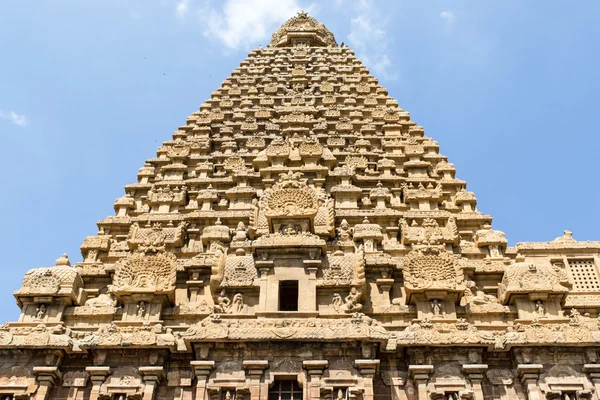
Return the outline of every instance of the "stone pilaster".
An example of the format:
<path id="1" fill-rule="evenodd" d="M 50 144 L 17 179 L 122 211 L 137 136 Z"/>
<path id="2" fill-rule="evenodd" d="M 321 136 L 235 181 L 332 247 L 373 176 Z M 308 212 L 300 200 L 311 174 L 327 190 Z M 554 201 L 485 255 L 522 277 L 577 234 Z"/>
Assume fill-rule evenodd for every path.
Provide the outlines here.
<path id="1" fill-rule="evenodd" d="M 429 379 L 429 376 L 434 369 L 433 365 L 409 365 L 409 377 L 413 379 L 417 390 L 417 400 L 428 400 L 427 384 Z"/>
<path id="2" fill-rule="evenodd" d="M 328 364 L 328 360 L 309 360 L 303 362 L 303 367 L 307 370 L 308 376 L 308 400 L 319 400 L 321 396 L 321 378 L 325 369 L 327 368 Z"/>
<path id="3" fill-rule="evenodd" d="M 61 379 L 62 375 L 58 368 L 58 367 L 41 367 L 33 367 L 33 371 L 36 376 L 38 383 L 38 388 L 34 397 L 34 400 L 44 400 L 49 399 L 49 394 L 52 387 Z"/>
<path id="4" fill-rule="evenodd" d="M 261 379 L 265 369 L 268 368 L 268 360 L 247 360 L 243 362 L 243 366 L 247 371 L 247 375 L 249 379 L 250 400 L 257 400 L 266 399 L 268 396 L 268 390 L 267 385 L 261 385 Z M 262 392 L 267 392 L 264 396 Z"/>
<path id="5" fill-rule="evenodd" d="M 542 400 L 543 396 L 538 384 L 539 375 L 543 368 L 543 365 L 539 364 L 519 364 L 517 367 L 517 375 L 525 389 L 529 400 Z"/>
<path id="6" fill-rule="evenodd" d="M 306 292 L 303 297 L 305 297 L 304 305 L 305 309 L 303 311 L 317 311 L 317 280 L 316 275 L 318 268 L 315 266 L 310 264 L 305 268 L 309 276 L 307 284 Z M 305 265 L 309 261 L 314 261 L 312 260 L 305 260 Z"/>
<path id="7" fill-rule="evenodd" d="M 273 266 L 273 261 L 261 261 L 257 263 L 257 267 L 259 271 L 260 280 L 259 285 L 260 289 L 259 296 L 259 300 L 258 311 L 267 311 L 268 287 L 268 275 Z"/>
<path id="8" fill-rule="evenodd" d="M 92 387 L 90 396 L 90 400 L 98 400 L 101 386 L 104 382 L 110 373 L 110 367 L 106 366 L 92 366 L 90 367 L 86 367 L 86 371 L 90 374 L 90 379 L 92 383 Z"/>
<path id="9" fill-rule="evenodd" d="M 374 396 L 373 385 L 373 378 L 378 369 L 381 360 L 370 360 L 364 359 L 362 360 L 355 360 L 355 367 L 358 368 L 361 375 L 363 379 L 363 385 L 364 389 L 363 396 L 363 400 L 373 400 Z"/>
<path id="10" fill-rule="evenodd" d="M 157 366 L 147 366 L 145 367 L 140 367 L 139 370 L 140 374 L 142 375 L 145 386 L 143 400 L 154 400 L 156 390 L 164 376 L 165 375 L 163 367 Z"/>
<path id="11" fill-rule="evenodd" d="M 597 400 L 600 399 L 600 364 L 584 364 L 583 369 L 587 376 L 594 386 L 595 390 L 593 394 L 593 399 Z"/>
<path id="12" fill-rule="evenodd" d="M 474 400 L 484 400 L 484 397 L 482 387 L 482 382 L 484 378 L 484 372 L 488 369 L 488 365 L 484 364 L 466 364 L 462 366 L 464 373 L 468 376 L 473 392 Z"/>
<path id="13" fill-rule="evenodd" d="M 191 361 L 191 365 L 192 367 L 197 381 L 196 386 L 196 391 L 195 400 L 207 400 L 207 392 L 206 387 L 208 378 L 211 372 L 215 365 L 215 361 Z"/>

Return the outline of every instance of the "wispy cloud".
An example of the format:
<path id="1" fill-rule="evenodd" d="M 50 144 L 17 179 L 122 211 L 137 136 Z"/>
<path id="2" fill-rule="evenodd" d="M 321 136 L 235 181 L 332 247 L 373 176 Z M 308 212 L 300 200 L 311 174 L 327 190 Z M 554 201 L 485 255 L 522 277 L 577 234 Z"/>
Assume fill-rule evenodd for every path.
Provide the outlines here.
<path id="1" fill-rule="evenodd" d="M 248 48 L 268 40 L 270 36 L 283 22 L 292 17 L 300 10 L 310 11 L 315 8 L 314 4 L 300 4 L 298 0 L 227 0 L 215 2 L 210 0 L 198 1 L 192 4 L 192 0 L 180 0 L 176 7 L 176 15 L 180 18 L 189 13 L 195 12 L 205 28 L 204 36 L 220 41 L 229 49 L 239 50 Z"/>
<path id="2" fill-rule="evenodd" d="M 391 71 L 392 63 L 389 53 L 389 41 L 387 33 L 387 23 L 384 17 L 377 7 L 375 2 L 371 0 L 357 0 L 352 3 L 352 12 L 355 17 L 351 18 L 350 25 L 350 32 L 348 35 L 348 41 L 351 47 L 356 51 L 357 55 L 364 63 L 367 67 L 371 68 L 375 75 L 392 80 L 397 78 L 397 74 Z"/>
<path id="3" fill-rule="evenodd" d="M 452 11 L 446 10 L 447 11 L 442 11 L 439 15 L 441 19 L 442 19 L 445 26 L 449 28 L 453 27 L 454 23 L 455 23 L 456 17 L 454 13 Z"/>
<path id="4" fill-rule="evenodd" d="M 8 121 L 18 126 L 22 127 L 26 127 L 29 123 L 29 122 L 28 118 L 24 115 L 18 114 L 13 111 L 8 112 L 6 111 L 0 110 L 0 119 L 3 119 Z"/>
<path id="5" fill-rule="evenodd" d="M 189 0 L 181 0 L 177 2 L 175 9 L 175 13 L 178 18 L 183 18 L 188 13 L 189 9 Z"/>

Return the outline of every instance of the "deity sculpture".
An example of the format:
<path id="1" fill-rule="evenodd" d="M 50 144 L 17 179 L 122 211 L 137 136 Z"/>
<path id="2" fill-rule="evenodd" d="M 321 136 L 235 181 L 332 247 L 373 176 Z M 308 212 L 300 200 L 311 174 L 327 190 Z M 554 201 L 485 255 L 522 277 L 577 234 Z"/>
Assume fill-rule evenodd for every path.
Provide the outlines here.
<path id="1" fill-rule="evenodd" d="M 143 318 L 144 317 L 146 313 L 147 305 L 145 301 L 140 301 L 137 306 L 137 316 L 141 318 Z"/>
<path id="2" fill-rule="evenodd" d="M 237 226 L 234 236 L 232 240 L 235 242 L 243 242 L 247 240 L 247 235 L 246 228 L 245 224 L 241 221 L 240 221 Z"/>
<path id="3" fill-rule="evenodd" d="M 362 293 L 355 288 L 357 287 L 352 287 L 348 296 L 345 297 L 345 301 L 344 308 L 346 313 L 352 313 L 361 311 L 363 307 L 359 302 L 360 297 Z"/>
<path id="4" fill-rule="evenodd" d="M 545 308 L 543 303 L 539 300 L 537 300 L 535 304 L 535 310 L 537 314 L 541 317 L 545 316 Z"/>
<path id="5" fill-rule="evenodd" d="M 46 304 L 42 303 L 37 307 L 36 311 L 35 320 L 43 320 L 46 315 L 47 311 L 47 307 Z"/>
<path id="6" fill-rule="evenodd" d="M 217 303 L 213 308 L 214 313 L 227 313 L 231 305 L 231 301 L 227 295 L 225 289 L 221 290 L 220 294 L 217 298 Z"/>
<path id="7" fill-rule="evenodd" d="M 343 301 L 339 293 L 334 293 L 333 296 L 331 304 L 332 308 L 337 312 L 339 312 L 343 304 Z"/>
<path id="8" fill-rule="evenodd" d="M 434 299 L 431 303 L 431 309 L 432 307 L 433 315 L 436 317 L 438 317 L 442 315 L 442 308 L 440 302 L 436 299 Z"/>
<path id="9" fill-rule="evenodd" d="M 342 220 L 338 229 L 337 228 L 338 234 L 338 241 L 341 242 L 351 242 L 352 240 L 352 229 L 349 225 L 346 219 Z"/>
<path id="10" fill-rule="evenodd" d="M 234 295 L 233 300 L 231 306 L 230 312 L 234 314 L 238 314 L 243 312 L 244 308 L 244 304 L 243 297 L 241 293 L 238 293 Z"/>

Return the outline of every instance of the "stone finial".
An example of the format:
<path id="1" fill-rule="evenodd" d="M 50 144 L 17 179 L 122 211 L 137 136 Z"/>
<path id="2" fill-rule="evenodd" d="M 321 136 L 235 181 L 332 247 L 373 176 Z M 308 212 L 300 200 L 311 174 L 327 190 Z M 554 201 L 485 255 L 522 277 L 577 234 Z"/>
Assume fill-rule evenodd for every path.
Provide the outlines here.
<path id="1" fill-rule="evenodd" d="M 59 257 L 56 261 L 56 266 L 71 266 L 68 256 L 66 253 L 63 253 L 63 255 Z"/>

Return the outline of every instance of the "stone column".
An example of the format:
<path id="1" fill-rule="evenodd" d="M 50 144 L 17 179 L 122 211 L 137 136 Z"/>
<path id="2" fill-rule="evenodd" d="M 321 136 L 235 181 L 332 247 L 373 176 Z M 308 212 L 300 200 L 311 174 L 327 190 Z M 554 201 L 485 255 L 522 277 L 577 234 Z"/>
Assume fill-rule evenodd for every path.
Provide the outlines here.
<path id="1" fill-rule="evenodd" d="M 105 381 L 107 376 L 110 375 L 110 367 L 106 366 L 93 366 L 89 367 L 86 367 L 86 371 L 90 374 L 90 379 L 92 383 L 92 387 L 90 396 L 89 400 L 98 400 L 101 386 Z"/>
<path id="2" fill-rule="evenodd" d="M 261 395 L 261 378 L 265 369 L 268 368 L 268 364 L 269 364 L 267 360 L 246 360 L 248 361 L 243 361 L 243 365 L 247 372 L 249 379 L 250 400 L 260 400 L 262 396 Z"/>
<path id="3" fill-rule="evenodd" d="M 267 311 L 268 282 L 268 274 L 272 267 L 272 261 L 259 261 L 263 264 L 269 264 L 267 265 L 261 265 L 259 269 L 260 278 L 259 289 L 259 300 L 258 311 Z"/>
<path id="4" fill-rule="evenodd" d="M 206 387 L 208 378 L 212 369 L 216 366 L 214 361 L 191 361 L 191 365 L 197 380 L 195 400 L 206 400 L 208 399 Z"/>
<path id="5" fill-rule="evenodd" d="M 373 400 L 374 396 L 373 385 L 373 378 L 380 364 L 380 360 L 372 360 L 365 359 L 361 360 L 355 360 L 355 367 L 358 368 L 360 373 L 362 377 L 364 390 L 363 395 L 363 400 Z"/>
<path id="6" fill-rule="evenodd" d="M 415 384 L 417 391 L 417 400 L 428 400 L 427 384 L 429 379 L 429 375 L 434 369 L 433 365 L 409 365 L 409 375 L 413 380 Z"/>
<path id="7" fill-rule="evenodd" d="M 584 364 L 583 369 L 594 386 L 595 390 L 593 394 L 593 399 L 597 400 L 600 399 L 600 364 Z"/>
<path id="8" fill-rule="evenodd" d="M 327 368 L 328 364 L 328 360 L 308 360 L 303 362 L 303 367 L 307 370 L 308 376 L 308 395 L 307 400 L 319 400 L 321 397 L 321 378 L 325 369 Z M 334 396 L 335 399 L 335 393 Z"/>
<path id="9" fill-rule="evenodd" d="M 305 260 L 304 262 L 306 271 L 307 271 L 309 276 L 305 293 L 302 294 L 303 300 L 299 299 L 299 307 L 302 303 L 303 307 L 300 311 L 317 311 L 317 301 L 316 297 L 317 280 L 316 275 L 318 268 L 311 264 L 307 265 L 306 263 L 314 260 Z M 319 265 L 321 260 L 318 260 Z"/>
<path id="10" fill-rule="evenodd" d="M 488 369 L 488 365 L 484 364 L 466 364 L 462 367 L 464 372 L 468 377 L 472 387 L 474 394 L 474 400 L 484 400 L 484 397 L 482 387 L 482 381 L 484 378 L 484 372 Z"/>
<path id="11" fill-rule="evenodd" d="M 543 368 L 543 365 L 539 364 L 519 364 L 517 367 L 517 375 L 520 379 L 527 393 L 529 400 L 542 400 L 543 396 L 539 387 L 538 383 L 539 375 Z"/>
<path id="12" fill-rule="evenodd" d="M 161 380 L 165 376 L 163 367 L 157 366 L 148 366 L 146 367 L 139 367 L 139 371 L 143 378 L 145 386 L 144 391 L 143 400 L 153 400 L 155 395 L 156 390 Z"/>
<path id="13" fill-rule="evenodd" d="M 36 376 L 38 383 L 38 388 L 34 397 L 34 400 L 44 400 L 49 399 L 49 394 L 52 387 L 61 379 L 62 375 L 57 367 L 33 367 L 33 371 Z"/>
<path id="14" fill-rule="evenodd" d="M 379 305 L 383 308 L 389 307 L 391 304 L 390 291 L 394 282 L 394 279 L 377 279 L 376 282 L 377 285 L 380 289 L 382 293 L 382 297 L 383 303 Z"/>

